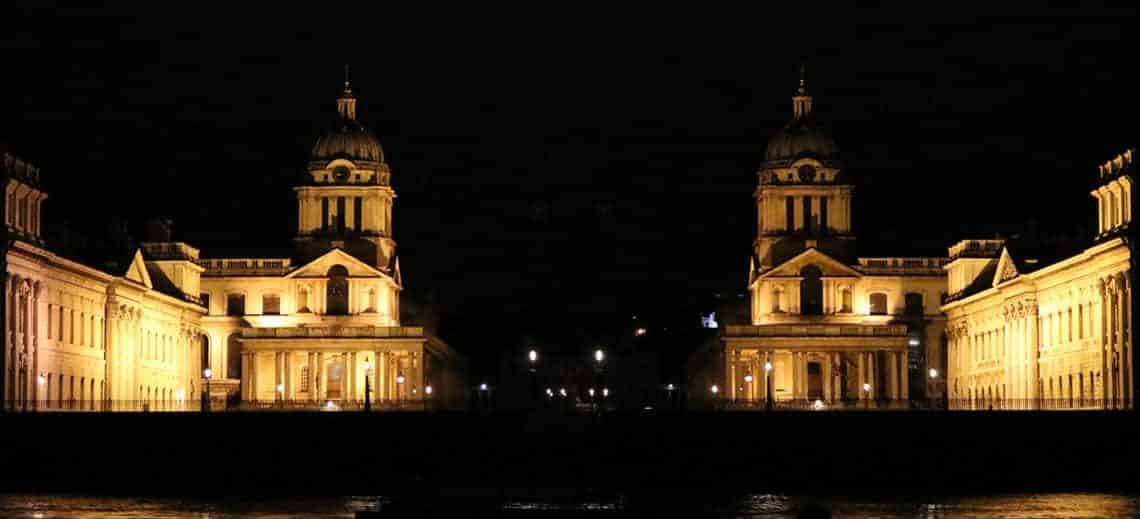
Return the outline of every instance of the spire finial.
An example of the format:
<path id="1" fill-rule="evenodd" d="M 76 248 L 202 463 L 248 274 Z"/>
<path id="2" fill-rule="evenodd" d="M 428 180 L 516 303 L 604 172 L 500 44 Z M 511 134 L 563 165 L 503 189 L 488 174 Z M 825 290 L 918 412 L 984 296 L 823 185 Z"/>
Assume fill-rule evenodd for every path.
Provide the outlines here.
<path id="1" fill-rule="evenodd" d="M 812 107 L 812 97 L 807 93 L 806 82 L 806 65 L 801 61 L 799 73 L 800 73 L 799 85 L 795 96 L 793 96 L 793 108 L 794 116 L 797 120 L 811 115 Z"/>
<path id="2" fill-rule="evenodd" d="M 351 92 L 350 81 L 350 77 L 349 73 L 350 73 L 349 65 L 345 63 L 344 68 L 344 91 L 349 93 Z"/>
<path id="3" fill-rule="evenodd" d="M 349 65 L 345 64 L 344 69 L 345 74 L 344 83 L 344 89 L 342 94 L 337 101 L 338 112 L 342 118 L 349 120 L 356 120 L 356 114 L 355 107 L 356 101 L 351 91 L 349 72 Z"/>

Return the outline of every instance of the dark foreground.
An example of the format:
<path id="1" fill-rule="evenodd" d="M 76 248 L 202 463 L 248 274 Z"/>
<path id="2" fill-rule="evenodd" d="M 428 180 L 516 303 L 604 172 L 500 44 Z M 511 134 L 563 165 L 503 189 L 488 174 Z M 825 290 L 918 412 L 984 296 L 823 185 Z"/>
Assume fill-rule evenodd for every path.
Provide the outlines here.
<path id="1" fill-rule="evenodd" d="M 1134 414 L 1074 413 L 849 413 L 696 414 L 665 416 L 483 416 L 440 414 L 369 415 L 328 413 L 294 414 L 53 414 L 0 416 L 0 493 L 58 492 L 129 496 L 384 495 L 401 502 L 460 500 L 468 503 L 534 499 L 578 501 L 622 496 L 626 501 L 661 500 L 661 496 L 740 493 L 906 495 L 1084 491 L 1137 494 L 1140 477 L 1136 420 Z"/>

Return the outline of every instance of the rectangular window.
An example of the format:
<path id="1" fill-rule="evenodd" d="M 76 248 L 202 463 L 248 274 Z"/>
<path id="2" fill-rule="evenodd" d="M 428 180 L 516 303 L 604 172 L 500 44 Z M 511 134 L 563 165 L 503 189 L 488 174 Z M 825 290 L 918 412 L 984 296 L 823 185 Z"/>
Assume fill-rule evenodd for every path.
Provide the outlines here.
<path id="1" fill-rule="evenodd" d="M 810 196 L 805 196 L 802 198 L 803 202 L 803 229 L 808 233 L 812 232 L 812 204 Z"/>
<path id="2" fill-rule="evenodd" d="M 57 339 L 62 342 L 64 338 L 64 309 L 61 305 L 59 308 L 58 321 L 58 330 Z"/>
<path id="3" fill-rule="evenodd" d="M 354 227 L 355 231 L 360 232 L 363 230 L 362 219 L 363 212 L 362 209 L 362 197 L 355 197 L 353 203 L 353 207 Z"/>
<path id="4" fill-rule="evenodd" d="M 793 197 L 789 196 L 785 197 L 786 215 L 786 230 L 789 234 L 794 231 L 794 218 L 795 214 L 794 207 L 794 201 Z"/>
<path id="5" fill-rule="evenodd" d="M 310 379 L 308 366 L 302 366 L 300 373 L 300 392 L 309 392 L 309 387 Z"/>
<path id="6" fill-rule="evenodd" d="M 52 305 L 48 303 L 47 308 L 47 339 L 52 339 L 53 325 L 53 312 Z"/>
<path id="7" fill-rule="evenodd" d="M 342 234 L 345 232 L 346 201 L 345 197 L 337 197 L 336 214 L 336 232 Z"/>
<path id="8" fill-rule="evenodd" d="M 75 344 L 75 310 L 70 311 L 68 322 L 69 320 L 69 339 L 68 344 Z"/>
<path id="9" fill-rule="evenodd" d="M 828 215 L 828 197 L 820 197 L 820 224 L 819 226 L 821 231 L 826 232 L 830 228 L 829 224 Z"/>
<path id="10" fill-rule="evenodd" d="M 280 299 L 278 295 L 274 294 L 263 294 L 262 305 L 263 305 L 262 314 L 264 315 L 280 315 Z"/>
<path id="11" fill-rule="evenodd" d="M 329 229 L 329 203 L 327 197 L 321 197 L 321 203 L 322 219 L 321 230 L 326 233 Z"/>
<path id="12" fill-rule="evenodd" d="M 243 294 L 227 294 L 227 302 L 226 315 L 231 316 L 241 316 L 245 315 L 244 304 L 245 303 Z"/>

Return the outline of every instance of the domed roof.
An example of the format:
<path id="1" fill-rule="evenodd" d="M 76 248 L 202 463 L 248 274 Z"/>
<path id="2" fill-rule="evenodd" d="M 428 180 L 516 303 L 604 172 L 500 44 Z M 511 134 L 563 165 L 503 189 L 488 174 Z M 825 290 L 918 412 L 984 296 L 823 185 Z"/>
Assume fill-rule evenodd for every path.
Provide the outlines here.
<path id="1" fill-rule="evenodd" d="M 835 141 L 828 132 L 810 117 L 795 118 L 771 138 L 767 144 L 766 161 L 792 160 L 804 157 L 811 157 L 821 160 L 834 159 L 838 154 L 838 148 Z"/>
<path id="2" fill-rule="evenodd" d="M 817 123 L 812 110 L 813 98 L 808 94 L 802 66 L 798 91 L 793 97 L 793 119 L 770 139 L 767 146 L 766 161 L 780 161 L 793 160 L 804 157 L 810 157 L 819 160 L 828 160 L 837 159 L 839 151 L 835 141 L 822 125 Z"/>
<path id="3" fill-rule="evenodd" d="M 383 151 L 377 138 L 356 120 L 356 100 L 346 79 L 344 90 L 341 96 L 337 101 L 338 115 L 337 125 L 318 139 L 312 149 L 311 160 L 316 161 L 324 161 L 342 158 L 357 161 L 364 161 L 383 162 Z"/>
<path id="4" fill-rule="evenodd" d="M 315 161 L 322 161 L 343 158 L 353 160 L 383 162 L 383 151 L 377 138 L 355 120 L 342 118 L 337 127 L 327 132 L 317 140 L 312 150 L 311 159 Z"/>

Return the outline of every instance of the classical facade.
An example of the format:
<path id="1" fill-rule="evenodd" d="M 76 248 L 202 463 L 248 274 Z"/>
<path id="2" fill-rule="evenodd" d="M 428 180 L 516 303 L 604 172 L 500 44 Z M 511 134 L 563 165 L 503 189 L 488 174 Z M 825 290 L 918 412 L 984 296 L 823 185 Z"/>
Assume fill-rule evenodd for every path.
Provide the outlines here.
<path id="1" fill-rule="evenodd" d="M 1129 150 L 1099 167 L 1098 185 L 1091 193 L 1098 205 L 1098 232 L 1093 245 L 1073 256 L 1050 262 L 1016 240 L 963 240 L 950 248 L 951 262 L 946 266 L 950 293 L 943 308 L 949 322 L 948 367 L 948 388 L 952 409 L 1134 409 L 1134 358 L 1131 330 L 1132 245 L 1128 233 L 1131 219 L 1133 151 Z"/>
<path id="2" fill-rule="evenodd" d="M 707 396 L 739 407 L 810 406 L 818 408 L 902 406 L 914 388 L 925 393 L 925 372 L 939 369 L 944 322 L 938 306 L 945 289 L 944 257 L 857 257 L 850 209 L 855 187 L 840 158 L 835 140 L 816 122 L 812 100 L 802 79 L 793 101 L 793 119 L 768 142 L 766 160 L 759 171 L 755 195 L 758 219 L 749 279 L 751 323 L 726 323 L 717 343 L 697 353 L 691 363 L 690 394 Z"/>
<path id="3" fill-rule="evenodd" d="M 46 251 L 39 232 L 41 193 L 36 169 L 6 154 L 4 158 L 5 211 L 9 246 L 6 252 L 6 339 L 2 372 L 6 409 L 186 409 L 208 400 L 214 408 L 240 401 L 244 407 L 289 407 L 358 408 L 367 400 L 376 409 L 461 405 L 464 393 L 464 360 L 449 346 L 420 327 L 400 325 L 399 300 L 402 283 L 392 232 L 392 206 L 395 195 L 379 141 L 356 118 L 356 100 L 347 82 L 337 104 L 337 125 L 315 143 L 304 179 L 297 187 L 297 232 L 293 257 L 239 258 L 202 258 L 197 248 L 170 239 L 169 232 L 141 245 L 124 272 L 102 272 Z"/>

